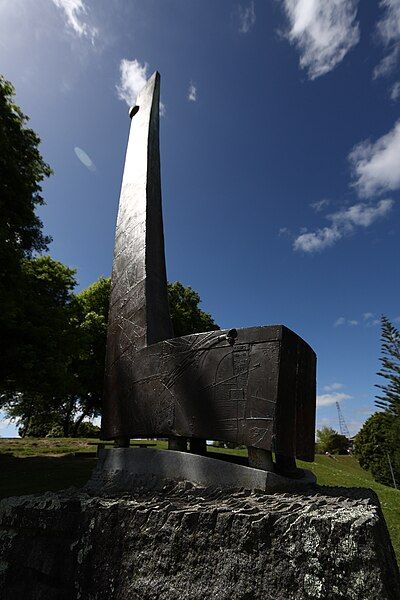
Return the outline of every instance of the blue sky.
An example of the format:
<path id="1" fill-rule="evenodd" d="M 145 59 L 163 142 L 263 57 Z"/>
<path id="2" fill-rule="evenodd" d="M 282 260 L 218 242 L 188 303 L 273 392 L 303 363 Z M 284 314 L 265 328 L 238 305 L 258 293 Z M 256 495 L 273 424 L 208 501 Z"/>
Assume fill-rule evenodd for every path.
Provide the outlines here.
<path id="1" fill-rule="evenodd" d="M 18 101 L 42 139 L 42 153 L 55 172 L 43 188 L 47 205 L 40 210 L 46 232 L 53 236 L 50 252 L 56 258 L 77 269 L 80 288 L 89 285 L 101 275 L 110 275 L 116 214 L 129 123 L 128 109 L 146 76 L 159 69 L 162 88 L 161 151 L 165 237 L 168 278 L 190 285 L 200 293 L 204 307 L 223 328 L 282 323 L 290 327 L 312 345 L 318 356 L 318 424 L 338 425 L 335 403 L 338 399 L 352 434 L 373 411 L 379 352 L 379 314 L 400 322 L 398 257 L 400 166 L 400 1 L 300 0 L 139 0 L 0 0 L 0 71 L 16 86 Z M 0 435 L 15 435 L 14 426 L 0 422 Z"/>

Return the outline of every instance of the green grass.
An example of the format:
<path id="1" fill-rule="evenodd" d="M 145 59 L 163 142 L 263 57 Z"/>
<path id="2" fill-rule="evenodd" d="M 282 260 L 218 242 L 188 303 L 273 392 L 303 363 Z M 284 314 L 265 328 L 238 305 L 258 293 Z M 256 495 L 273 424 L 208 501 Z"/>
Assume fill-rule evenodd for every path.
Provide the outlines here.
<path id="1" fill-rule="evenodd" d="M 0 479 L 0 498 L 9 496 L 60 490 L 72 486 L 79 487 L 87 481 L 96 463 L 96 459 L 93 455 L 96 448 L 88 443 L 97 440 L 79 439 L 37 439 L 33 438 L 19 439 L 5 439 L 0 439 L 0 468 L 3 475 Z M 375 482 L 370 474 L 362 469 L 355 458 L 351 456 L 343 456 L 331 457 L 317 454 L 314 463 L 305 463 L 298 461 L 299 466 L 309 469 L 314 472 L 319 485 L 370 488 L 376 492 L 379 498 L 398 560 L 400 561 L 400 491 Z M 246 456 L 247 450 L 230 450 L 211 447 L 208 451 Z M 163 449 L 167 448 L 167 442 L 157 441 L 157 448 Z M 78 452 L 80 456 L 73 456 Z"/>

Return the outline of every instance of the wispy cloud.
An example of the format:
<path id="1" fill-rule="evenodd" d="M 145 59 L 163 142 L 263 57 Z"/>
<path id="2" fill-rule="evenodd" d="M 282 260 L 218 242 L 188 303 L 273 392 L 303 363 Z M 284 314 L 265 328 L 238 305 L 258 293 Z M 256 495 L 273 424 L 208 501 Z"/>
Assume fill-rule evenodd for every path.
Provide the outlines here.
<path id="1" fill-rule="evenodd" d="M 381 200 L 376 204 L 359 203 L 347 208 L 327 216 L 326 218 L 331 221 L 331 225 L 317 230 L 313 232 L 306 232 L 301 234 L 294 240 L 293 247 L 295 251 L 301 251 L 307 253 L 311 253 L 321 251 L 333 245 L 343 237 L 353 232 L 355 228 L 360 227 L 366 228 L 373 224 L 376 220 L 385 216 L 389 213 L 393 206 L 394 202 L 390 199 Z"/>
<path id="2" fill-rule="evenodd" d="M 278 231 L 278 236 L 280 237 L 284 236 L 285 237 L 291 237 L 291 231 L 286 227 L 281 227 Z"/>
<path id="3" fill-rule="evenodd" d="M 323 390 L 326 392 L 333 392 L 343 388 L 345 386 L 341 383 L 335 382 L 334 383 L 324 386 Z"/>
<path id="4" fill-rule="evenodd" d="M 363 313 L 363 320 L 366 321 L 367 321 L 373 318 L 374 316 L 374 314 L 370 312 L 365 312 L 367 313 Z"/>
<path id="5" fill-rule="evenodd" d="M 128 106 L 135 105 L 137 97 L 139 93 L 145 85 L 149 76 L 148 72 L 149 66 L 146 62 L 142 64 L 136 59 L 130 60 L 124 58 L 120 62 L 120 83 L 116 85 L 118 97 L 126 102 Z M 166 110 L 165 105 L 160 100 L 160 115 L 164 117 Z"/>
<path id="6" fill-rule="evenodd" d="M 358 326 L 359 322 L 358 320 L 354 319 L 346 319 L 345 317 L 341 316 L 336 319 L 333 324 L 334 327 L 337 327 L 346 325 L 352 327 Z"/>
<path id="7" fill-rule="evenodd" d="M 379 318 L 376 318 L 375 314 L 370 312 L 367 312 L 363 314 L 363 318 L 364 324 L 366 327 L 374 327 L 381 324 L 379 323 L 381 322 Z"/>
<path id="8" fill-rule="evenodd" d="M 340 326 L 345 325 L 346 321 L 345 317 L 338 317 L 333 324 L 334 327 L 336 327 Z"/>
<path id="9" fill-rule="evenodd" d="M 381 137 L 376 141 L 365 140 L 355 146 L 348 156 L 352 167 L 354 186 L 361 197 L 370 197 L 374 195 L 381 194 L 389 190 L 396 190 L 400 188 L 400 120 L 395 123 L 391 131 Z"/>
<path id="10" fill-rule="evenodd" d="M 197 100 L 197 87 L 191 82 L 189 86 L 188 92 L 188 96 L 187 97 L 189 101 L 196 102 Z"/>
<path id="11" fill-rule="evenodd" d="M 94 163 L 87 153 L 82 149 L 78 147 L 74 147 L 74 151 L 77 157 L 80 161 L 88 170 L 92 171 L 96 171 L 96 167 Z"/>
<path id="12" fill-rule="evenodd" d="M 83 0 L 52 0 L 55 5 L 61 10 L 62 10 L 68 26 L 77 36 L 90 38 L 93 44 L 98 32 L 96 28 L 85 23 L 84 18 L 88 11 L 86 6 Z"/>
<path id="13" fill-rule="evenodd" d="M 330 200 L 325 198 L 310 204 L 310 207 L 316 212 L 321 212 L 330 205 Z"/>
<path id="14" fill-rule="evenodd" d="M 239 5 L 238 8 L 239 30 L 239 33 L 246 34 L 254 27 L 256 20 L 254 1 L 251 1 L 247 6 Z"/>
<path id="15" fill-rule="evenodd" d="M 317 407 L 329 406 L 341 401 L 346 400 L 352 399 L 351 395 L 341 392 L 331 392 L 333 393 L 328 393 L 320 395 L 317 395 Z"/>
<path id="16" fill-rule="evenodd" d="M 380 5 L 384 12 L 382 18 L 378 21 L 377 26 L 378 37 L 386 49 L 387 53 L 374 70 L 373 75 L 374 78 L 382 77 L 390 75 L 395 69 L 400 57 L 400 4 L 399 0 L 381 0 Z"/>
<path id="17" fill-rule="evenodd" d="M 397 101 L 400 97 L 400 81 L 396 81 L 392 86 L 390 90 L 390 99 L 393 101 Z"/>
<path id="18" fill-rule="evenodd" d="M 333 327 L 347 326 L 351 327 L 358 326 L 361 322 L 366 328 L 374 327 L 380 324 L 380 319 L 376 318 L 375 314 L 370 312 L 366 312 L 358 319 L 349 319 L 342 316 L 337 318 L 333 323 Z"/>
<path id="19" fill-rule="evenodd" d="M 300 54 L 300 66 L 308 71 L 309 78 L 314 79 L 329 72 L 339 64 L 345 56 L 358 42 L 360 37 L 359 28 L 356 18 L 358 0 L 284 0 L 284 8 L 291 27 L 287 35 L 290 42 L 298 47 Z"/>
<path id="20" fill-rule="evenodd" d="M 382 77 L 386 77 L 390 75 L 394 70 L 397 64 L 400 54 L 400 50 L 399 46 L 395 46 L 376 66 L 373 71 L 373 80 Z"/>
<path id="21" fill-rule="evenodd" d="M 325 227 L 312 232 L 303 233 L 296 238 L 293 243 L 293 249 L 296 251 L 301 251 L 307 253 L 319 252 L 334 245 L 342 236 L 342 234 L 338 228 L 334 226 L 330 227 Z"/>
<path id="22" fill-rule="evenodd" d="M 364 203 L 359 203 L 328 216 L 329 219 L 337 226 L 345 229 L 359 226 L 368 227 L 374 223 L 378 219 L 386 215 L 391 209 L 394 203 L 393 200 L 388 199 L 384 200 L 380 200 L 377 204 L 373 205 Z"/>

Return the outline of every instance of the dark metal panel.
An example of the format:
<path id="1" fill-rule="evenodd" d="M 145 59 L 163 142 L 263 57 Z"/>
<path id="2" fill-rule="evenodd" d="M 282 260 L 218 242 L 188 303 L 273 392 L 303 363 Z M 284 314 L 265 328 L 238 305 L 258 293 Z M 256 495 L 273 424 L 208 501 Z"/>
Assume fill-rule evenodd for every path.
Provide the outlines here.
<path id="1" fill-rule="evenodd" d="M 299 346 L 298 357 L 298 364 L 296 386 L 296 456 L 300 459 L 313 462 L 315 453 L 315 429 L 316 395 L 316 356 L 314 352 L 306 343 L 302 342 Z"/>
<path id="2" fill-rule="evenodd" d="M 285 328 L 262 327 L 239 330 L 236 344 L 232 346 L 224 339 L 224 332 L 219 331 L 176 338 L 158 343 L 133 353 L 129 350 L 119 358 L 113 369 L 113 376 L 109 378 L 112 410 L 108 407 L 104 413 L 103 432 L 105 437 L 111 438 L 117 435 L 160 437 L 169 436 L 223 440 L 267 450 L 276 450 L 288 456 L 296 456 L 296 439 L 301 441 L 302 459 L 313 438 L 313 423 L 308 421 L 315 405 L 312 382 L 312 374 L 314 355 L 299 337 Z M 309 374 L 300 383 L 299 388 L 307 388 L 305 395 L 297 394 L 298 356 L 302 356 L 302 369 Z M 301 402 L 303 422 L 297 422 L 297 401 Z M 297 437 L 296 428 L 300 423 L 306 433 Z"/>

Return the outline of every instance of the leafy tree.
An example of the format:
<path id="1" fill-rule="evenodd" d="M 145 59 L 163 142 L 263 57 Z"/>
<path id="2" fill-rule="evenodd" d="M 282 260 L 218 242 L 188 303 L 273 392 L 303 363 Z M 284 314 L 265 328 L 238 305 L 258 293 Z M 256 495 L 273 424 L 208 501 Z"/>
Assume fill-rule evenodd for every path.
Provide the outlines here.
<path id="1" fill-rule="evenodd" d="M 80 425 L 76 433 L 76 437 L 87 438 L 99 438 L 100 436 L 100 427 L 95 425 L 89 421 L 85 421 L 80 424 Z"/>
<path id="2" fill-rule="evenodd" d="M 366 421 L 355 439 L 355 454 L 363 468 L 371 472 L 375 480 L 386 485 L 393 486 L 393 481 L 389 464 L 389 458 L 390 458 L 396 481 L 400 484 L 400 421 L 398 417 L 389 412 L 377 412 Z"/>
<path id="3" fill-rule="evenodd" d="M 34 210 L 45 203 L 41 194 L 41 182 L 51 174 L 51 169 L 43 160 L 38 148 L 40 140 L 34 131 L 26 126 L 28 119 L 14 101 L 14 87 L 0 75 L 0 337 L 2 341 L 2 359 L 0 363 L 0 387 L 7 379 L 10 371 L 18 357 L 18 329 L 21 316 L 19 306 L 23 291 L 22 260 L 31 257 L 33 252 L 40 252 L 46 249 L 50 239 L 42 234 L 42 222 Z"/>
<path id="4" fill-rule="evenodd" d="M 378 375 L 386 380 L 387 383 L 376 385 L 384 394 L 376 397 L 375 405 L 380 408 L 390 412 L 395 415 L 400 419 L 400 331 L 391 323 L 387 317 L 381 316 L 381 341 L 382 355 L 380 359 L 381 364 L 381 368 Z"/>
<path id="5" fill-rule="evenodd" d="M 74 381 L 68 365 L 75 351 L 77 342 L 71 322 L 74 301 L 73 290 L 76 284 L 75 271 L 48 256 L 43 256 L 32 259 L 23 259 L 21 266 L 21 296 L 19 300 L 19 326 L 15 328 L 16 343 L 15 360 L 9 367 L 7 380 L 4 384 L 0 402 L 10 417 L 18 419 L 23 435 L 35 424 L 37 428 L 42 421 L 52 423 L 54 416 L 58 414 Z"/>
<path id="6" fill-rule="evenodd" d="M 185 287 L 179 281 L 168 284 L 168 295 L 170 312 L 175 336 L 178 337 L 190 334 L 216 330 L 220 329 L 211 316 L 211 315 L 201 310 L 199 306 L 201 301 L 198 293 L 189 286 Z"/>
<path id="7" fill-rule="evenodd" d="M 110 278 L 101 277 L 97 281 L 81 292 L 76 295 L 76 310 L 74 319 L 76 335 L 78 342 L 77 351 L 71 365 L 77 387 L 70 399 L 74 414 L 70 428 L 73 435 L 77 434 L 81 427 L 85 418 L 93 418 L 101 415 L 103 389 L 106 343 L 108 314 L 111 285 Z"/>
<path id="8" fill-rule="evenodd" d="M 331 454 L 347 454 L 349 443 L 346 437 L 340 434 L 336 431 L 330 427 L 325 426 L 318 430 L 317 431 L 317 448 L 320 453 L 324 453 L 327 452 Z"/>

